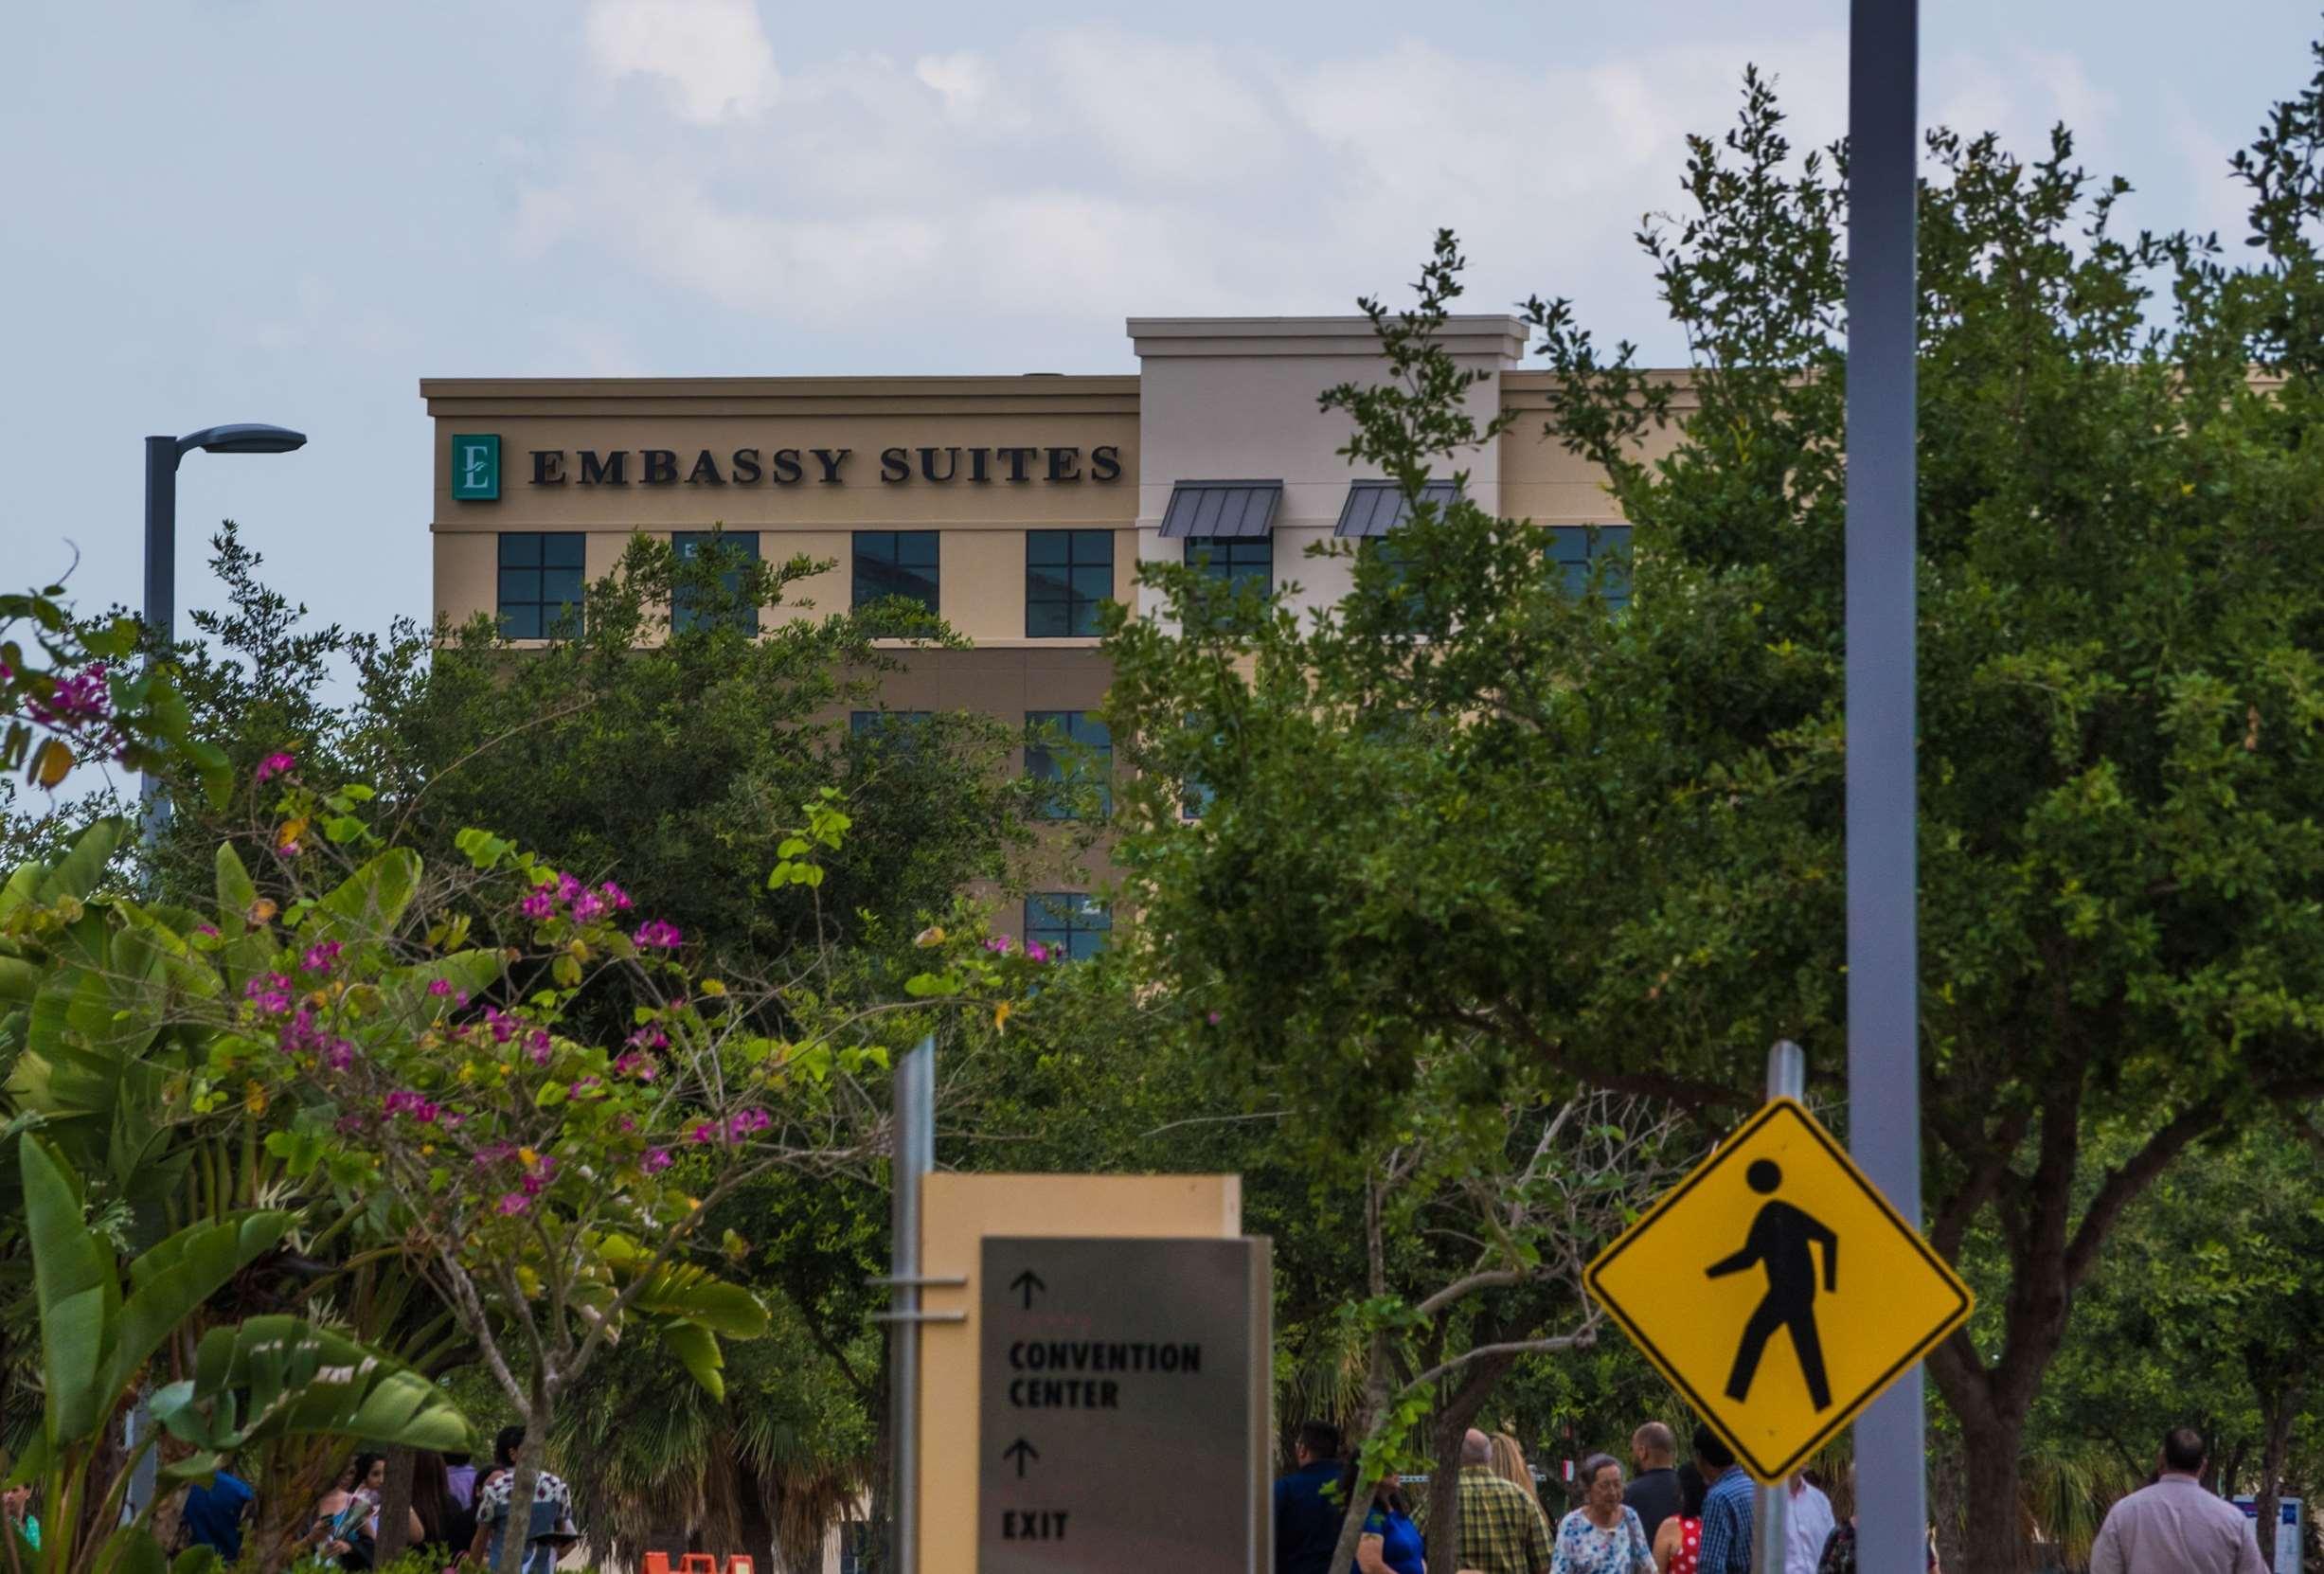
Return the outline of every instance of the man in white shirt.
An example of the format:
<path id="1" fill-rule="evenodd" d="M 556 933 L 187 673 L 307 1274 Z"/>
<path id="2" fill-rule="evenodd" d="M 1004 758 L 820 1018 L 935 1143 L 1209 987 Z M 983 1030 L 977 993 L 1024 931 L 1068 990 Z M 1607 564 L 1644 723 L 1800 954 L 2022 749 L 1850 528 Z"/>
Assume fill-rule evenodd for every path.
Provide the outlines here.
<path id="1" fill-rule="evenodd" d="M 1835 1517 L 1827 1494 L 1803 1476 L 1794 1476 L 1787 1484 L 1789 1501 L 1785 1529 L 1784 1574 L 1815 1574 L 1823 1551 L 1835 1527 Z"/>
<path id="2" fill-rule="evenodd" d="M 2165 1436 L 2155 1483 L 2119 1499 L 2109 1511 L 2094 1544 L 2090 1565 L 2092 1574 L 2266 1574 L 2250 1523 L 2239 1509 L 2202 1486 L 2207 1449 L 2202 1436 L 2191 1427 L 2178 1427 Z"/>

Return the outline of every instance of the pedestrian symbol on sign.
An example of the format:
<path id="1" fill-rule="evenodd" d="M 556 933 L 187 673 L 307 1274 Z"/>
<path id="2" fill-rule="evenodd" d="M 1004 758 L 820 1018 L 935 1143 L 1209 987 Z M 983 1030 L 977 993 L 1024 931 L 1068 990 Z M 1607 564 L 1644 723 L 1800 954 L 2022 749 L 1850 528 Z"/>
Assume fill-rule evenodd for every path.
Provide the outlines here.
<path id="1" fill-rule="evenodd" d="M 1760 1208 L 1742 1249 L 1707 1267 L 1705 1277 L 1716 1279 L 1761 1264 L 1766 1272 L 1767 1293 L 1745 1325 L 1725 1388 L 1727 1397 L 1740 1403 L 1747 1399 L 1766 1344 L 1779 1328 L 1789 1332 L 1814 1406 L 1819 1411 L 1830 1407 L 1831 1399 L 1815 1314 L 1817 1280 L 1814 1246 L 1822 1245 L 1822 1284 L 1826 1294 L 1837 1294 L 1837 1237 L 1815 1218 L 1783 1201 L 1771 1200 Z M 1750 1163 L 1745 1180 L 1754 1192 L 1769 1196 L 1782 1184 L 1781 1169 L 1773 1159 L 1761 1158 Z"/>

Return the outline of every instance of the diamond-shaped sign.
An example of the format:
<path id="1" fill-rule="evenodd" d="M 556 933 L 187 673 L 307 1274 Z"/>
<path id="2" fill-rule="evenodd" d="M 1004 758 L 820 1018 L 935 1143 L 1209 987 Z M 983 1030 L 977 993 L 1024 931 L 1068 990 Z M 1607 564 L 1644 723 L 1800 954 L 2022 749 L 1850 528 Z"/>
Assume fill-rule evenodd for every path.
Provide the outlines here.
<path id="1" fill-rule="evenodd" d="M 1730 1443 L 1750 1476 L 1767 1485 L 1782 1480 L 1848 1425 L 1869 1402 L 1969 1317 L 1973 1294 L 1800 1103 L 1780 1099 L 1768 1103 L 1599 1256 L 1584 1276 L 1593 1295 L 1697 1411 Z"/>

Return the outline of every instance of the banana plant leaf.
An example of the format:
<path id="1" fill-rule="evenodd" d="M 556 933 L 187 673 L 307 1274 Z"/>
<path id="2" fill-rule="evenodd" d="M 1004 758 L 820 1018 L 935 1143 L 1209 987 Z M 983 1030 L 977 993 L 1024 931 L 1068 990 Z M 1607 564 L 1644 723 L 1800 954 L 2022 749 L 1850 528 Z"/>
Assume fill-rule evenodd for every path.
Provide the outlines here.
<path id="1" fill-rule="evenodd" d="M 390 1446 L 458 1451 L 470 1448 L 470 1423 L 446 1394 L 426 1377 L 381 1351 L 291 1315 L 267 1315 L 207 1333 L 197 1348 L 194 1377 L 157 1389 L 151 1403 L 155 1419 L 179 1440 L 208 1452 L 224 1453 L 294 1434 L 327 1434 Z"/>

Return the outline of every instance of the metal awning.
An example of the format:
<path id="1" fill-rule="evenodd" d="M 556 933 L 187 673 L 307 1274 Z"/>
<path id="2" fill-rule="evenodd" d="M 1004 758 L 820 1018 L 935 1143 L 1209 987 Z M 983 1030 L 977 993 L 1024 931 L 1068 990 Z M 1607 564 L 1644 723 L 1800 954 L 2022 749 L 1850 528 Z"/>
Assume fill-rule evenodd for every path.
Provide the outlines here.
<path id="1" fill-rule="evenodd" d="M 1410 517 L 1411 504 L 1395 482 L 1384 480 L 1358 480 L 1352 486 L 1334 530 L 1336 538 L 1382 537 Z M 1430 480 L 1423 484 L 1421 498 L 1441 508 L 1450 504 L 1457 495 L 1457 488 L 1452 480 Z"/>
<path id="2" fill-rule="evenodd" d="M 1263 537 L 1269 534 L 1282 491 L 1280 480 L 1208 480 L 1176 482 L 1158 532 L 1163 538 L 1210 538 Z"/>

